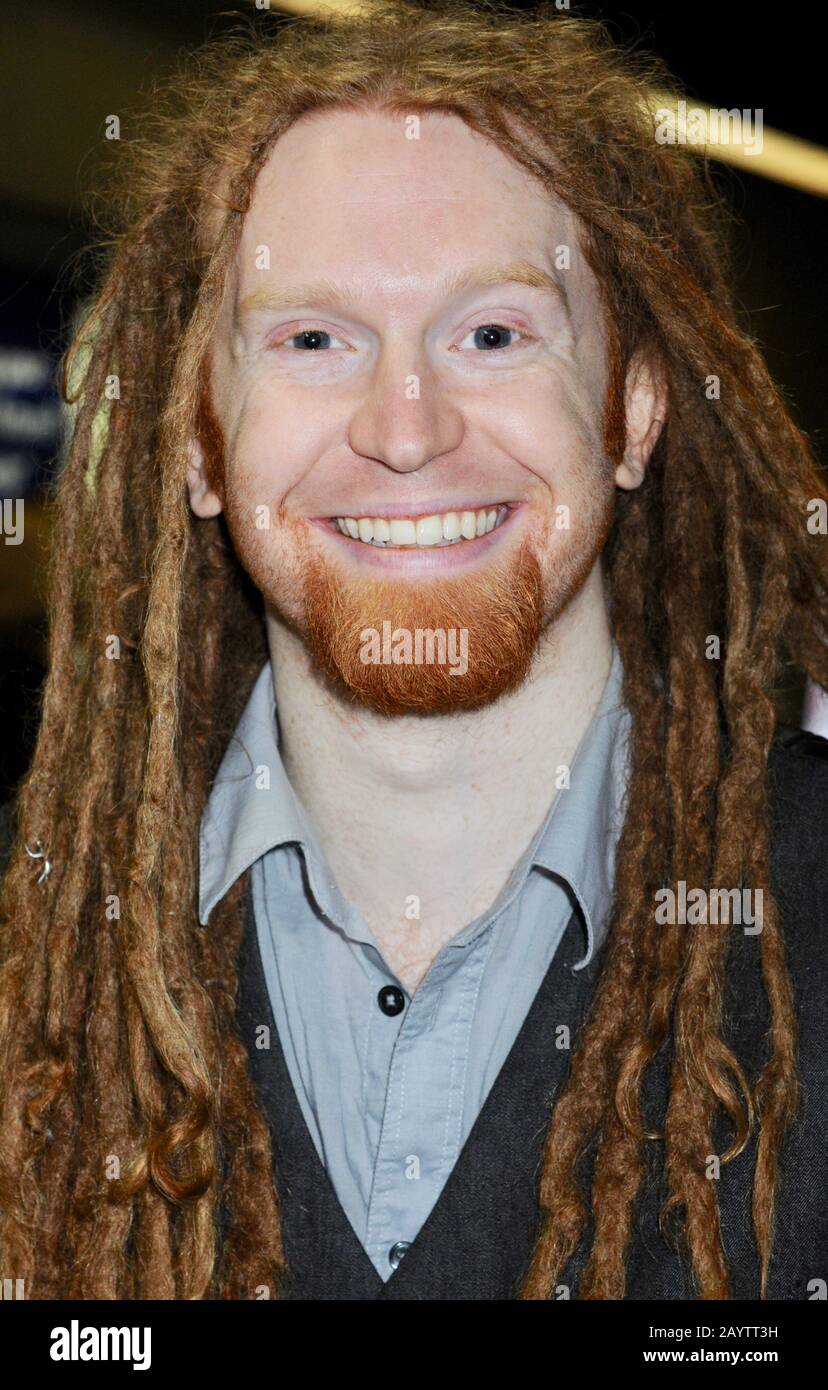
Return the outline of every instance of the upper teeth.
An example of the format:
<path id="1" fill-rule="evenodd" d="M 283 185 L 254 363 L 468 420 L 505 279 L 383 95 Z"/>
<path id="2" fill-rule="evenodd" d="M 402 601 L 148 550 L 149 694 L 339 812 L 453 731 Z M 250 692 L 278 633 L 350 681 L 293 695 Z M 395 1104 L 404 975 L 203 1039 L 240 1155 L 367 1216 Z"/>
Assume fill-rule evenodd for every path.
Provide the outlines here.
<path id="1" fill-rule="evenodd" d="M 338 517 L 334 519 L 341 533 L 368 544 L 398 546 L 432 546 L 473 539 L 489 532 L 502 523 L 508 509 L 505 505 L 474 511 L 453 512 L 416 518 Z"/>

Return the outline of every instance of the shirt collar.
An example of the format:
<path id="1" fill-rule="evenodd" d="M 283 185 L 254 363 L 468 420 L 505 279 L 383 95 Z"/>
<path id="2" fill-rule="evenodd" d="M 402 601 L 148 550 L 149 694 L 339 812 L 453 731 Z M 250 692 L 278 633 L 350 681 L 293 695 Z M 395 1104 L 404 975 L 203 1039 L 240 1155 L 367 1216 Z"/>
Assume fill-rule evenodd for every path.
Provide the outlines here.
<path id="1" fill-rule="evenodd" d="M 580 970 L 589 964 L 606 937 L 613 902 L 616 850 L 624 819 L 628 778 L 628 755 L 631 720 L 622 699 L 623 668 L 618 650 L 614 644 L 611 666 L 601 700 L 576 752 L 569 770 L 569 786 L 561 788 L 529 852 L 534 865 L 567 881 L 582 912 L 587 938 L 586 956 L 573 968 Z"/>
<path id="2" fill-rule="evenodd" d="M 288 779 L 279 750 L 279 726 L 269 659 L 257 677 L 245 708 L 215 778 L 201 821 L 199 853 L 199 921 L 205 926 L 212 910 L 242 873 L 271 848 L 291 841 L 303 845 L 307 853 L 320 857 L 316 837 L 305 812 Z"/>
<path id="3" fill-rule="evenodd" d="M 240 875 L 268 851 L 287 842 L 303 846 L 312 886 L 324 912 L 333 920 L 351 922 L 355 914 L 338 891 L 306 813 L 288 779 L 279 750 L 279 730 L 271 667 L 268 659 L 257 678 L 244 711 L 219 768 L 202 817 L 199 848 L 199 921 L 206 926 L 211 912 Z M 606 935 L 613 890 L 615 850 L 623 819 L 629 715 L 621 700 L 623 671 L 616 647 L 602 697 L 569 769 L 569 785 L 560 789 L 539 831 L 517 865 L 493 908 L 454 939 L 461 946 L 513 897 L 533 866 L 565 880 L 582 912 L 587 936 L 587 952 L 575 969 L 587 966 Z"/>

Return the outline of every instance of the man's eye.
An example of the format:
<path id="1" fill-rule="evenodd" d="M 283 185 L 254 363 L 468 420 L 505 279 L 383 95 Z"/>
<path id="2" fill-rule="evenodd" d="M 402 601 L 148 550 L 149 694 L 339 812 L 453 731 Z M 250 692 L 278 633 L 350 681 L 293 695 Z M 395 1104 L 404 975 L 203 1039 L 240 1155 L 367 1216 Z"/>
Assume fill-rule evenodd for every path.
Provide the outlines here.
<path id="1" fill-rule="evenodd" d="M 314 329 L 310 330 L 303 330 L 298 333 L 291 335 L 276 346 L 288 346 L 293 347 L 300 351 L 318 351 L 328 348 L 334 343 L 344 346 L 341 342 L 324 330 Z"/>
<path id="2" fill-rule="evenodd" d="M 474 346 L 484 351 L 501 350 L 513 344 L 504 341 L 507 335 L 513 335 L 521 337 L 527 336 L 519 330 L 497 324 L 486 324 L 473 329 L 467 337 L 472 337 Z M 460 344 L 461 348 L 466 339 Z"/>

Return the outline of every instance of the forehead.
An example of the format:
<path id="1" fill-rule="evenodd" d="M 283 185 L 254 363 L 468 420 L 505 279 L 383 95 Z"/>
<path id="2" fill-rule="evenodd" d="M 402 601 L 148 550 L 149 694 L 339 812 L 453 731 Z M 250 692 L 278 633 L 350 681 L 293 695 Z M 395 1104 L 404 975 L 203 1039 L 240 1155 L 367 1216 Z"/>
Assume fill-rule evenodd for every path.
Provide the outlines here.
<path id="1" fill-rule="evenodd" d="M 561 245 L 571 247 L 571 267 L 566 278 L 588 292 L 590 275 L 575 252 L 578 242 L 576 221 L 569 209 L 494 144 L 450 113 L 396 114 L 371 110 L 357 111 L 337 108 L 301 118 L 276 142 L 258 178 L 242 233 L 237 266 L 237 291 L 243 296 L 277 279 L 342 281 L 404 304 L 407 294 L 419 294 L 472 264 L 527 261 L 559 276 L 556 263 Z M 263 266 L 260 248 L 270 251 Z"/>

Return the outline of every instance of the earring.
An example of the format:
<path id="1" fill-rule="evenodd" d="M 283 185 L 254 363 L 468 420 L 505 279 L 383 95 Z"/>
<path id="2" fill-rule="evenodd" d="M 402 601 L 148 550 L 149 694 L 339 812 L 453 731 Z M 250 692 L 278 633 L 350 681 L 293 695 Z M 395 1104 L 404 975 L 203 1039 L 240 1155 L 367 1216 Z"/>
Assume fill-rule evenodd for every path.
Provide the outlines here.
<path id="1" fill-rule="evenodd" d="M 37 880 L 38 885 L 44 882 L 48 877 L 51 871 L 51 865 L 42 848 L 38 839 L 34 844 L 38 847 L 34 850 L 29 847 L 28 844 L 24 844 L 24 849 L 29 857 L 36 860 L 40 859 L 44 859 L 44 865 Z"/>

